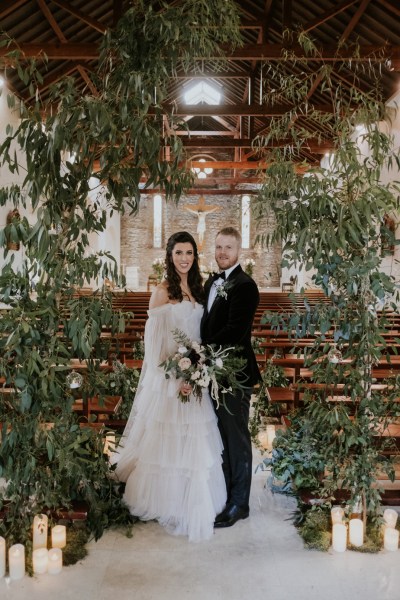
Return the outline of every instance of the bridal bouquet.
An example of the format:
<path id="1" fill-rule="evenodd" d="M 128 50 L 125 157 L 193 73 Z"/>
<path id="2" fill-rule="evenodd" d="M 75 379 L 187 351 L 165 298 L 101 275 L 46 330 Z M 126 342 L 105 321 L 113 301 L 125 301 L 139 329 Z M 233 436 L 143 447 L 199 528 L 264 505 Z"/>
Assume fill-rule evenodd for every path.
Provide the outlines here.
<path id="1" fill-rule="evenodd" d="M 195 341 L 190 340 L 181 330 L 177 329 L 172 332 L 179 348 L 176 353 L 159 365 L 164 369 L 167 380 L 172 376 L 182 379 L 186 383 L 190 384 L 192 388 L 191 394 L 200 402 L 204 388 L 210 387 L 212 397 L 216 402 L 218 406 L 225 403 L 220 395 L 235 391 L 244 387 L 242 383 L 237 379 L 237 375 L 243 372 L 245 359 L 235 356 L 235 347 L 229 347 L 225 348 L 221 347 L 217 348 L 211 345 L 204 346 Z M 191 397 L 178 393 L 182 402 L 188 402 Z"/>

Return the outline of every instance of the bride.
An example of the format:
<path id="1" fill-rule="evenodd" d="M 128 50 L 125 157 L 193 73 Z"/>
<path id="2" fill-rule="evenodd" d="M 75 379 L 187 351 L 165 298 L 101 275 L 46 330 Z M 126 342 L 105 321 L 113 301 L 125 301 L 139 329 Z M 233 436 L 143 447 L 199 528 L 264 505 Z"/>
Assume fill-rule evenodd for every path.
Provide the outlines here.
<path id="1" fill-rule="evenodd" d="M 204 540 L 212 536 L 215 517 L 225 507 L 226 489 L 221 463 L 222 444 L 211 399 L 205 388 L 201 402 L 190 396 L 190 388 L 177 379 L 166 379 L 160 364 L 178 349 L 172 334 L 173 329 L 180 329 L 191 339 L 200 342 L 200 322 L 203 311 L 203 294 L 196 242 L 188 232 L 177 232 L 168 239 L 166 250 L 166 278 L 152 293 L 144 336 L 145 352 L 140 381 L 131 413 L 119 446 L 113 457 L 118 478 L 126 483 L 124 499 L 132 514 L 143 520 L 156 519 L 170 534 L 187 535 L 190 541 Z M 188 396 L 188 402 L 181 402 L 178 393 Z"/>

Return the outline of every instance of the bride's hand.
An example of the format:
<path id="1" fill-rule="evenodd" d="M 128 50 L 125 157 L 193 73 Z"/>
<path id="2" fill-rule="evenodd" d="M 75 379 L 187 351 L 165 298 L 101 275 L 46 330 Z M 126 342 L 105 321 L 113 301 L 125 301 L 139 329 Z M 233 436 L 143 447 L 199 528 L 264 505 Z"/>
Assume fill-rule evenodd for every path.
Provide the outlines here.
<path id="1" fill-rule="evenodd" d="M 180 393 L 184 396 L 189 396 L 192 391 L 192 386 L 189 384 L 185 382 L 183 382 L 180 387 Z"/>

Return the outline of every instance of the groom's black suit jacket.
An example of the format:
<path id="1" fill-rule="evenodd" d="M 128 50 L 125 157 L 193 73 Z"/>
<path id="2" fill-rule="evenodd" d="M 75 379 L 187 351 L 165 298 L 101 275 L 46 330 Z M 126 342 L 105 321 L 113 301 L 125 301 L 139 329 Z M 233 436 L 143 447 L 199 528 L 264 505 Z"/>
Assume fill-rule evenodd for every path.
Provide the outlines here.
<path id="1" fill-rule="evenodd" d="M 211 278 L 205 283 L 206 305 L 201 324 L 201 334 L 202 344 L 232 345 L 242 348 L 238 354 L 248 360 L 244 370 L 246 378 L 245 386 L 251 387 L 257 383 L 261 378 L 251 342 L 251 334 L 254 315 L 259 302 L 259 293 L 256 283 L 242 269 L 239 264 L 227 278 L 227 298 L 217 296 L 208 313 L 207 302 L 212 284 Z"/>

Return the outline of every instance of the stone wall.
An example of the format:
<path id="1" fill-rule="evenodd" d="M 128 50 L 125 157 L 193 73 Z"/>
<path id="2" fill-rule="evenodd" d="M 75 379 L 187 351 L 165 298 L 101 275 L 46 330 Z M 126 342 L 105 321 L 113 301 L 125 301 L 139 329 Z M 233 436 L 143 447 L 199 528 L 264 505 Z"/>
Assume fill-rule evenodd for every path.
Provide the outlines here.
<path id="1" fill-rule="evenodd" d="M 127 214 L 121 218 L 121 264 L 123 269 L 130 266 L 137 266 L 139 274 L 139 289 L 146 289 L 148 276 L 152 273 L 152 262 L 157 258 L 164 258 L 166 242 L 171 234 L 177 231 L 184 230 L 190 232 L 199 244 L 199 235 L 197 231 L 198 217 L 189 211 L 199 203 L 200 193 L 199 196 L 184 197 L 178 204 L 163 202 L 162 248 L 153 248 L 153 198 L 150 194 L 142 196 L 138 213 L 131 216 Z M 240 195 L 229 196 L 225 195 L 206 195 L 205 200 L 206 206 L 215 206 L 218 210 L 207 212 L 205 221 L 206 227 L 201 255 L 202 266 L 216 270 L 216 265 L 214 258 L 214 241 L 217 232 L 224 226 L 232 226 L 241 229 Z M 259 231 L 265 233 L 273 227 L 273 219 L 268 215 L 257 227 L 255 220 L 251 218 L 250 233 L 250 248 L 242 250 L 241 257 L 242 267 L 247 258 L 253 258 L 255 262 L 253 277 L 261 288 L 280 285 L 280 246 L 267 250 L 256 243 L 256 238 Z"/>

